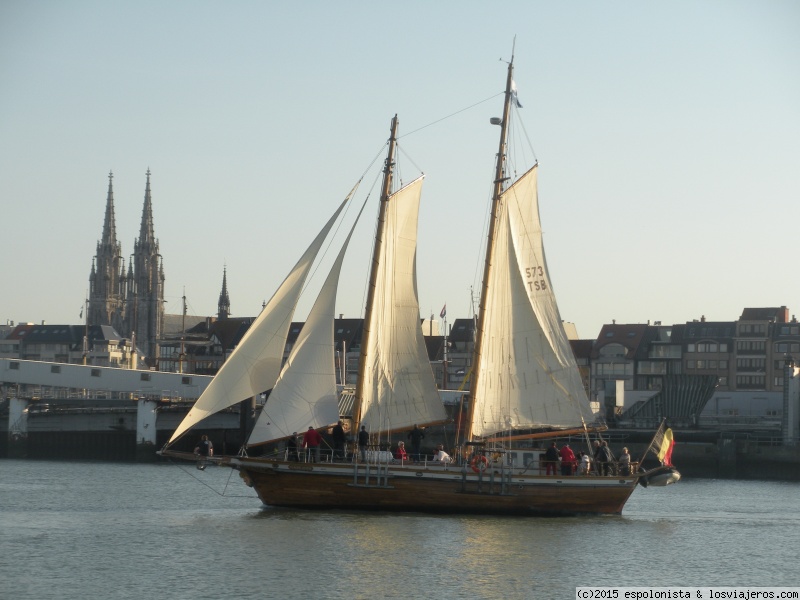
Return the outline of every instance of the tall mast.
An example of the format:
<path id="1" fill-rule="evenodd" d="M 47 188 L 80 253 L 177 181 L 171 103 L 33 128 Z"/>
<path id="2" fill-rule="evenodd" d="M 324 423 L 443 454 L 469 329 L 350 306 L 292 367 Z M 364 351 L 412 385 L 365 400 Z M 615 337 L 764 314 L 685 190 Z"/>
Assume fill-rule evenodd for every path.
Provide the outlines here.
<path id="1" fill-rule="evenodd" d="M 353 410 L 353 425 L 355 433 L 360 429 L 362 401 L 365 380 L 364 375 L 367 362 L 366 354 L 370 335 L 370 327 L 379 266 L 379 258 L 382 248 L 386 216 L 386 209 L 391 191 L 398 120 L 396 114 L 392 119 L 388 153 L 384 167 L 383 185 L 381 194 L 378 223 L 369 283 L 368 297 L 361 341 L 359 360 L 357 385 Z"/>
<path id="2" fill-rule="evenodd" d="M 476 397 L 483 341 L 483 335 L 489 279 L 492 267 L 491 261 L 500 199 L 507 177 L 505 177 L 505 166 L 508 124 L 512 94 L 513 52 L 512 57 L 508 65 L 508 70 L 503 113 L 499 146 L 496 163 L 496 168 L 493 191 L 491 214 L 487 243 L 482 285 L 480 297 L 476 337 L 472 366 L 472 376 L 470 386 L 472 392 L 465 436 L 466 441 L 473 441 L 472 427 L 476 402 Z"/>

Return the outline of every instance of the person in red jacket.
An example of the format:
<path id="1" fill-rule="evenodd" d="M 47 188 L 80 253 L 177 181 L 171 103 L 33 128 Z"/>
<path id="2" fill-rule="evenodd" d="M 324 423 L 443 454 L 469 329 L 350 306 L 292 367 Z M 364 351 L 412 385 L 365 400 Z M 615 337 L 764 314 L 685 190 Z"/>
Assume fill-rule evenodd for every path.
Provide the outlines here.
<path id="1" fill-rule="evenodd" d="M 308 452 L 307 462 L 311 462 L 312 451 L 313 453 L 313 462 L 320 462 L 320 446 L 322 442 L 322 436 L 310 426 L 303 436 L 303 448 L 306 448 Z"/>
<path id="2" fill-rule="evenodd" d="M 566 444 L 560 449 L 562 475 L 572 475 L 573 473 L 576 462 L 576 458 L 568 443 Z"/>
<path id="3" fill-rule="evenodd" d="M 402 462 L 408 462 L 408 455 L 404 445 L 404 441 L 400 441 L 394 455 L 394 458 Z"/>

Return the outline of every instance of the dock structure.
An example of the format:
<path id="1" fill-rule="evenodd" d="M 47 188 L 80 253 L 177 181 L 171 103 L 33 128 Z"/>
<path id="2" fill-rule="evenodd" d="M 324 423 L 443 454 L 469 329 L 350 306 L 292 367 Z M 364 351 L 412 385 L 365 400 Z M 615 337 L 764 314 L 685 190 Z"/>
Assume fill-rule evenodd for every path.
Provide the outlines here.
<path id="1" fill-rule="evenodd" d="M 0 358 L 0 428 L 5 424 L 4 455 L 11 457 L 47 457 L 94 458 L 99 456 L 124 460 L 153 460 L 156 456 L 155 452 L 211 381 L 212 376 L 78 365 Z M 238 410 L 209 420 L 208 427 L 222 443 L 228 436 L 231 443 L 236 443 L 239 426 Z"/>

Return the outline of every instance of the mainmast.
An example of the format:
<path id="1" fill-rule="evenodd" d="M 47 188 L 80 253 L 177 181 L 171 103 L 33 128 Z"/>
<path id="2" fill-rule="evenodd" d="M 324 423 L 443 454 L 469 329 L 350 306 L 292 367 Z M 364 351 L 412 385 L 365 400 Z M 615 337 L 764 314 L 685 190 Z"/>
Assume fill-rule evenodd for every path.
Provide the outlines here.
<path id="1" fill-rule="evenodd" d="M 375 243 L 373 253 L 373 259 L 370 276 L 367 303 L 360 349 L 357 384 L 353 412 L 353 431 L 358 432 L 360 425 L 363 393 L 365 381 L 364 375 L 367 362 L 367 351 L 370 334 L 370 326 L 377 283 L 377 279 L 385 226 L 386 210 L 391 192 L 397 134 L 398 119 L 396 114 L 392 119 L 388 153 L 384 167 L 384 173 Z"/>
<path id="2" fill-rule="evenodd" d="M 501 194 L 504 188 L 504 184 L 508 179 L 505 175 L 505 168 L 508 124 L 512 94 L 513 54 L 508 66 L 508 70 L 503 113 L 499 146 L 496 163 L 496 168 L 493 191 L 491 214 L 487 243 L 482 285 L 480 297 L 476 337 L 472 366 L 472 376 L 470 384 L 471 398 L 465 435 L 466 441 L 472 441 L 473 437 L 472 432 L 482 348 L 483 344 L 483 335 L 489 279 L 492 267 L 491 260 L 493 248 Z"/>

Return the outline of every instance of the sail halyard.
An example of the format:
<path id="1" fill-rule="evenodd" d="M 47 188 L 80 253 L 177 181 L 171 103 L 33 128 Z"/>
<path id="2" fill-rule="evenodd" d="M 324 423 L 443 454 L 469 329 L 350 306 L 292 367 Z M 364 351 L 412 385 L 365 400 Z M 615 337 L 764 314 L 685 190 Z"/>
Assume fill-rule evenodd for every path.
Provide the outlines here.
<path id="1" fill-rule="evenodd" d="M 174 432 L 165 447 L 169 446 L 186 432 L 204 419 L 235 404 L 272 388 L 279 375 L 289 329 L 294 311 L 308 274 L 323 243 L 350 198 L 349 194 L 335 212 L 290 272 L 211 382 Z"/>
<path id="2" fill-rule="evenodd" d="M 470 385 L 472 391 L 465 433 L 465 441 L 473 441 L 473 424 L 475 409 L 477 384 L 479 380 L 481 359 L 485 326 L 486 306 L 486 298 L 488 294 L 489 277 L 492 269 L 491 257 L 498 217 L 498 212 L 501 194 L 503 189 L 508 127 L 512 94 L 513 54 L 508 66 L 500 139 L 496 162 L 495 178 L 493 184 L 492 205 L 482 283 L 482 290 L 480 295 L 478 317 L 476 328 L 476 336 L 472 366 L 472 379 Z"/>
<path id="3" fill-rule="evenodd" d="M 343 260 L 361 213 L 360 211 L 324 283 L 282 371 L 250 434 L 246 446 L 251 447 L 284 438 L 309 427 L 318 428 L 335 424 L 339 417 L 337 387 L 336 382 L 334 328 L 336 296 Z"/>

